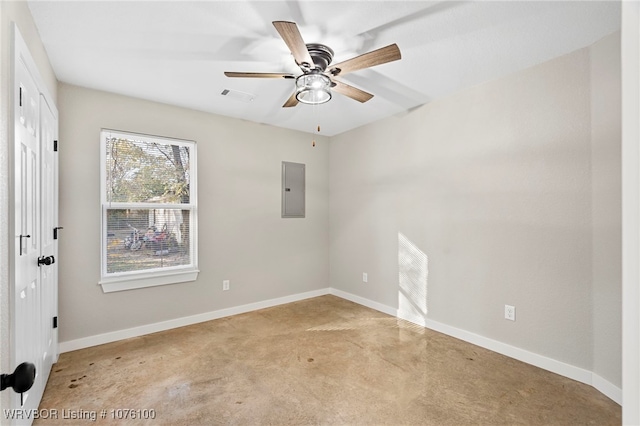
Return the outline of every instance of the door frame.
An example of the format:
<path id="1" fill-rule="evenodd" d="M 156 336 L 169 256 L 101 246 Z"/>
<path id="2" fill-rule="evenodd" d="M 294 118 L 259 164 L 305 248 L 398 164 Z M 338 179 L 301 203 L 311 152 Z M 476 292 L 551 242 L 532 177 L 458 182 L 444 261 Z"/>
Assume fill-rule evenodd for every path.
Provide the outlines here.
<path id="1" fill-rule="evenodd" d="M 640 205 L 640 125 L 638 117 L 640 116 L 640 27 L 640 4 L 636 2 L 623 2 L 621 17 L 622 97 L 622 294 L 622 328 L 622 423 L 626 425 L 640 425 Z"/>

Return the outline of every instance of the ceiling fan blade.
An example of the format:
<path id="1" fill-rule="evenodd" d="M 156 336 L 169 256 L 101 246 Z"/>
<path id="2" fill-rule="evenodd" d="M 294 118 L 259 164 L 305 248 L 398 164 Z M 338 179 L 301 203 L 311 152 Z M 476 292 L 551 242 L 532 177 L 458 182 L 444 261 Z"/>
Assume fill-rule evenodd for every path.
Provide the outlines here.
<path id="1" fill-rule="evenodd" d="M 305 43 L 297 27 L 296 23 L 285 21 L 273 21 L 273 24 L 293 55 L 298 65 L 309 68 L 314 66 L 314 62 L 309 53 Z"/>
<path id="2" fill-rule="evenodd" d="M 374 95 L 334 79 L 332 83 L 335 83 L 333 90 L 341 94 L 363 103 L 371 99 Z"/>
<path id="3" fill-rule="evenodd" d="M 294 91 L 293 93 L 283 105 L 283 108 L 293 107 L 297 105 L 298 103 L 298 101 L 296 97 L 296 92 Z"/>
<path id="4" fill-rule="evenodd" d="M 296 77 L 292 74 L 284 73 L 269 73 L 247 72 L 223 72 L 228 77 L 252 78 L 283 78 L 287 79 L 288 78 L 292 79 Z"/>
<path id="5" fill-rule="evenodd" d="M 361 55 L 334 65 L 330 65 L 330 71 L 334 76 L 339 75 L 344 75 L 351 72 L 398 60 L 401 59 L 401 53 L 396 43 Z"/>

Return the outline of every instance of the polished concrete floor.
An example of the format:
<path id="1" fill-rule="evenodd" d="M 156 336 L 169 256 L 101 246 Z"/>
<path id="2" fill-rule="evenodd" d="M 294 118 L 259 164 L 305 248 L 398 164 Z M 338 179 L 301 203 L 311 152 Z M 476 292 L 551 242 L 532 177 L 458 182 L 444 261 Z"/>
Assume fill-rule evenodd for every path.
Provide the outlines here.
<path id="1" fill-rule="evenodd" d="M 98 424 L 208 425 L 219 424 L 250 425 L 264 424 L 277 425 L 484 425 L 507 424 L 552 425 L 620 425 L 622 408 L 591 387 L 333 296 L 323 296 L 285 305 L 63 354 L 53 368 L 40 408 L 58 410 L 58 420 L 38 420 L 33 424 L 88 424 L 92 421 L 67 419 L 71 416 L 89 416 L 95 411 Z M 127 415 L 156 418 L 120 421 Z"/>

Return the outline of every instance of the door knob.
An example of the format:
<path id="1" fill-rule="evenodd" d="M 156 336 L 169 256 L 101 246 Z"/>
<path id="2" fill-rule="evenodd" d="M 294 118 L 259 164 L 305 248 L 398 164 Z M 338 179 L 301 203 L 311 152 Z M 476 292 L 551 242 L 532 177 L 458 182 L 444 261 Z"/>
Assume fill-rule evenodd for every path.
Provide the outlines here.
<path id="1" fill-rule="evenodd" d="M 55 263 L 55 259 L 53 255 L 51 256 L 42 256 L 38 258 L 38 266 L 45 265 L 50 265 L 54 263 Z"/>
<path id="2" fill-rule="evenodd" d="M 10 387 L 17 393 L 23 393 L 29 390 L 33 385 L 36 375 L 36 369 L 34 364 L 26 362 L 24 362 L 18 365 L 12 374 L 4 374 L 0 375 L 0 391 Z"/>

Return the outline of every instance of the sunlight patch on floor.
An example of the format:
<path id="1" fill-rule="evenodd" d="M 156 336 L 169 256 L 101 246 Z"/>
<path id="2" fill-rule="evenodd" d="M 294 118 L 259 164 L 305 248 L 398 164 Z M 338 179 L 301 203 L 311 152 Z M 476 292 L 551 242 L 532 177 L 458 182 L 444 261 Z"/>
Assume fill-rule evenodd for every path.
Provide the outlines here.
<path id="1" fill-rule="evenodd" d="M 416 332 L 423 333 L 424 331 L 423 327 L 401 319 L 392 317 L 383 317 L 381 318 L 360 318 L 349 320 L 343 320 L 321 325 L 307 329 L 307 331 L 338 331 L 351 330 L 370 329 L 376 327 L 394 328 L 410 330 Z"/>

